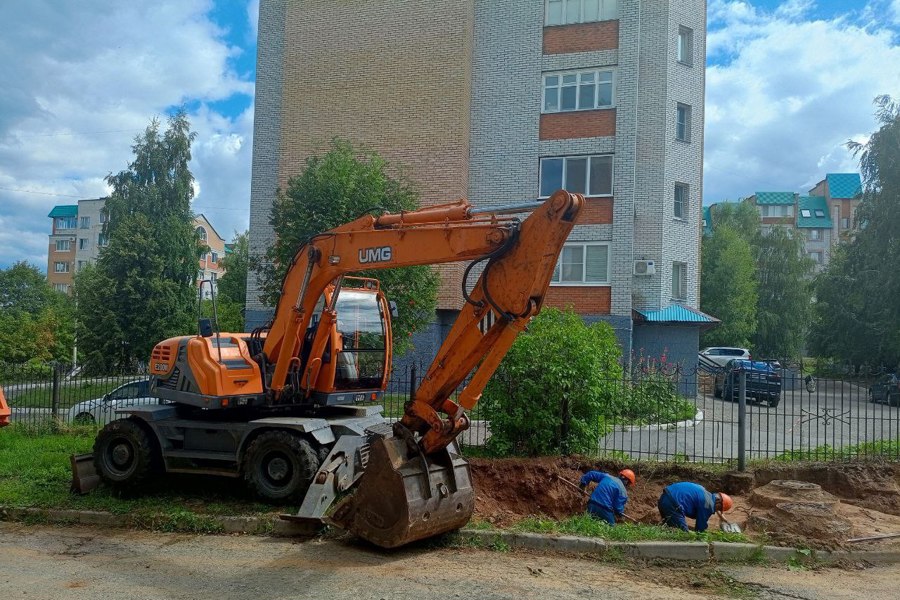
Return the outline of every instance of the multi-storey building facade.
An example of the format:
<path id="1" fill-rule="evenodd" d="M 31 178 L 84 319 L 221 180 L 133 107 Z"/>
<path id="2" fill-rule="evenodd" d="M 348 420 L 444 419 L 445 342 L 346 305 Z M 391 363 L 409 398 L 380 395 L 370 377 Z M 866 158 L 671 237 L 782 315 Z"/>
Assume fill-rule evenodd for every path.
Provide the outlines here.
<path id="1" fill-rule="evenodd" d="M 755 206 L 759 212 L 763 231 L 775 227 L 783 227 L 801 234 L 804 240 L 804 251 L 815 263 L 817 272 L 823 270 L 830 260 L 833 249 L 856 226 L 854 222 L 855 211 L 862 199 L 861 175 L 854 173 L 831 173 L 809 190 L 807 197 L 791 192 L 757 192 L 745 200 Z M 715 219 L 713 207 L 711 220 Z"/>
<path id="2" fill-rule="evenodd" d="M 87 265 L 96 261 L 107 242 L 103 229 L 108 217 L 105 207 L 105 198 L 79 200 L 77 204 L 55 206 L 48 216 L 52 219 L 52 231 L 49 237 L 47 279 L 57 291 L 70 292 L 76 273 Z M 210 279 L 215 283 L 225 272 L 219 261 L 225 256 L 226 244 L 204 215 L 200 214 L 194 218 L 194 224 L 202 242 L 210 247 L 210 251 L 201 256 L 199 263 L 198 280 Z"/>
<path id="3" fill-rule="evenodd" d="M 588 203 L 564 250 L 546 304 L 572 307 L 588 320 L 607 320 L 615 329 L 625 351 L 685 345 L 696 360 L 697 325 L 692 318 L 682 341 L 662 340 L 675 329 L 659 329 L 672 322 L 653 318 L 675 303 L 692 309 L 698 305 L 704 109 L 706 0 L 439 0 L 402 4 L 385 0 L 345 3 L 322 0 L 261 0 L 260 9 L 250 235 L 251 254 L 261 258 L 274 239 L 269 220 L 276 189 L 302 170 L 305 160 L 336 135 L 374 149 L 397 164 L 419 185 L 425 205 L 466 197 L 474 204 L 486 207 L 545 197 L 561 187 L 587 195 Z M 436 344 L 459 308 L 460 268 L 439 267 L 443 281 L 433 336 Z M 259 283 L 250 277 L 246 316 L 249 327 L 266 323 L 273 310 L 259 301 Z"/>

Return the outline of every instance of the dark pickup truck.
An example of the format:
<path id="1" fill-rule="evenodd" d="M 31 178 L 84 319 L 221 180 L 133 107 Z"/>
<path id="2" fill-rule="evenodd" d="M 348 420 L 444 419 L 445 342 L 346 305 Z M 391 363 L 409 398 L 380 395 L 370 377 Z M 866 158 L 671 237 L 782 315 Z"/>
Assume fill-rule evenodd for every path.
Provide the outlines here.
<path id="1" fill-rule="evenodd" d="M 771 408 L 779 405 L 782 385 L 781 376 L 777 370 L 769 363 L 744 359 L 734 359 L 727 362 L 723 368 L 716 373 L 714 383 L 714 397 L 735 401 L 739 399 L 740 374 L 741 369 L 746 372 L 746 393 L 748 398 L 760 402 L 766 402 Z"/>

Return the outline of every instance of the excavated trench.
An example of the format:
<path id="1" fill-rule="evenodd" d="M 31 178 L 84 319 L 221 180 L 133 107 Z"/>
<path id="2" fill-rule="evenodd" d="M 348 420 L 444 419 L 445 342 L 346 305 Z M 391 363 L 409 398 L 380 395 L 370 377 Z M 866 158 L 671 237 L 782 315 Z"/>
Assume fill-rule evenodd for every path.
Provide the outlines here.
<path id="1" fill-rule="evenodd" d="M 723 491 L 732 495 L 736 506 L 727 516 L 730 521 L 738 523 L 750 538 L 788 545 L 828 548 L 846 547 L 848 539 L 900 532 L 900 465 L 889 463 L 842 463 L 760 468 L 745 474 L 714 473 L 693 465 L 648 463 L 630 467 L 636 471 L 639 483 L 631 491 L 626 513 L 644 523 L 657 523 L 659 519 L 656 503 L 664 487 L 676 481 L 696 481 L 711 491 Z M 530 516 L 541 515 L 560 520 L 584 512 L 587 497 L 574 487 L 584 472 L 593 469 L 614 473 L 624 465 L 613 462 L 598 462 L 576 457 L 526 459 L 471 459 L 476 494 L 475 517 L 501 527 L 510 526 Z M 713 516 L 709 526 L 718 530 L 719 520 Z M 880 546 L 900 544 L 896 541 L 881 542 Z"/>

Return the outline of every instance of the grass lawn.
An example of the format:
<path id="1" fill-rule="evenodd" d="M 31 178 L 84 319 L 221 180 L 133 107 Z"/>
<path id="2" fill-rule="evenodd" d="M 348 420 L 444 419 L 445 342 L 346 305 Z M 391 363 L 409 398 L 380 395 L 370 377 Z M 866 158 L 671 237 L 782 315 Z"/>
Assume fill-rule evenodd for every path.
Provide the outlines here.
<path id="1" fill-rule="evenodd" d="M 105 394 L 135 378 L 116 378 L 104 380 L 78 380 L 70 382 L 61 382 L 59 390 L 59 408 L 68 409 L 73 405 L 86 400 L 102 398 Z M 9 405 L 14 408 L 52 408 L 52 385 L 47 383 L 24 389 L 11 389 L 5 393 Z"/>
<path id="2" fill-rule="evenodd" d="M 651 540 L 655 541 L 750 542 L 748 538 L 742 534 L 727 533 L 719 530 L 709 530 L 703 533 L 687 532 L 663 526 L 625 523 L 613 526 L 587 515 L 577 515 L 561 521 L 545 518 L 530 517 L 513 526 L 514 531 L 595 537 L 610 541 L 626 542 L 647 541 Z"/>
<path id="3" fill-rule="evenodd" d="M 168 531 L 215 532 L 218 525 L 203 518 L 212 515 L 274 515 L 280 512 L 291 512 L 297 508 L 275 507 L 253 501 L 245 490 L 241 480 L 217 477 L 191 476 L 166 476 L 156 483 L 157 490 L 150 489 L 142 496 L 130 498 L 119 497 L 103 486 L 84 496 L 69 493 L 71 474 L 69 458 L 70 454 L 91 452 L 95 432 L 88 428 L 73 428 L 61 433 L 36 434 L 14 425 L 0 430 L 0 506 L 17 507 L 95 510 L 130 515 L 136 526 Z"/>

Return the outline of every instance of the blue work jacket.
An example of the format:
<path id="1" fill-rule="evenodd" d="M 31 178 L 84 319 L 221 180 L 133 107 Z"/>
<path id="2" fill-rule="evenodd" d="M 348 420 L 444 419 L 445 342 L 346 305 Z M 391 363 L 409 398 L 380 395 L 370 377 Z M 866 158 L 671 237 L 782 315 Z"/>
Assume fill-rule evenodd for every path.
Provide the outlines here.
<path id="1" fill-rule="evenodd" d="M 587 485 L 590 482 L 597 482 L 597 485 L 591 495 L 590 502 L 596 504 L 601 507 L 611 510 L 617 515 L 623 515 L 628 498 L 625 486 L 619 478 L 602 472 L 595 471 L 591 471 L 582 476 L 580 482 L 582 487 Z"/>
<path id="2" fill-rule="evenodd" d="M 695 519 L 696 523 L 696 531 L 701 532 L 707 529 L 708 520 L 715 512 L 715 496 L 699 484 L 691 482 L 681 482 L 669 485 L 665 488 L 682 510 L 684 516 Z"/>

